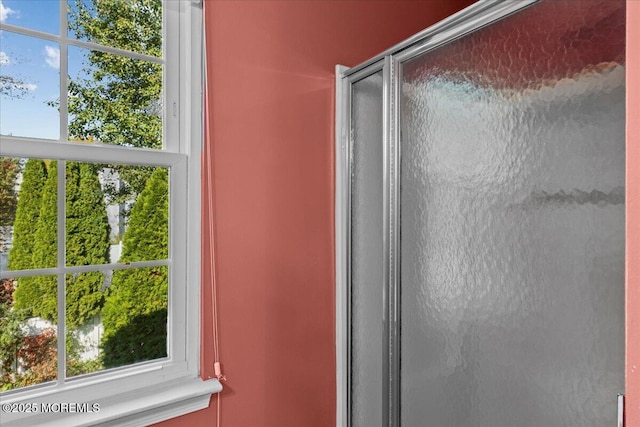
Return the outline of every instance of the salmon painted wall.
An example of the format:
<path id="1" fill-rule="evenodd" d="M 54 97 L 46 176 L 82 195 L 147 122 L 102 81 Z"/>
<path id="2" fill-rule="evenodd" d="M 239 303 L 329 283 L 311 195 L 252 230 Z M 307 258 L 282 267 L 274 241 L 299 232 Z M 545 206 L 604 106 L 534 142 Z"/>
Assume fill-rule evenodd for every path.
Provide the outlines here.
<path id="1" fill-rule="evenodd" d="M 215 195 L 216 277 L 219 288 L 219 341 L 223 370 L 228 379 L 221 395 L 221 427 L 326 427 L 335 425 L 336 398 L 334 280 L 334 149 L 334 65 L 353 66 L 472 3 L 468 0 L 420 1 L 206 1 L 207 42 L 212 134 L 206 144 L 213 162 L 214 186 L 204 192 Z M 205 250 L 203 312 L 203 378 L 213 377 L 209 250 Z M 209 409 L 158 424 L 163 427 L 186 426 L 193 427 L 216 426 L 215 397 Z"/>
<path id="2" fill-rule="evenodd" d="M 640 32 L 640 2 L 636 0 L 627 0 L 627 27 L 626 68 L 627 106 L 627 167 L 626 190 L 626 220 L 627 224 L 626 271 L 627 284 L 626 297 L 626 325 L 627 333 L 626 342 L 627 346 L 626 369 L 626 427 L 640 426 L 640 119 Z"/>

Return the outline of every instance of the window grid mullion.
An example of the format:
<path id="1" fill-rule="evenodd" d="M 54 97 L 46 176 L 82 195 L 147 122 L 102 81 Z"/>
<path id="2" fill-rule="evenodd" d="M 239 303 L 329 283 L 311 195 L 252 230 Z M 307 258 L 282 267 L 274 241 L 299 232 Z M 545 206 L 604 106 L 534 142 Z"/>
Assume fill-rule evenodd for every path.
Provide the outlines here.
<path id="1" fill-rule="evenodd" d="M 67 1 L 60 1 L 60 34 L 61 38 L 59 43 L 60 55 L 59 73 L 60 83 L 59 82 L 60 90 L 59 118 L 60 120 L 60 141 L 68 141 L 68 101 L 67 97 L 68 91 L 68 58 L 67 29 L 68 24 L 67 19 Z"/>
<path id="2" fill-rule="evenodd" d="M 57 276 L 57 346 L 57 381 L 58 385 L 64 384 L 66 372 L 66 294 L 66 279 L 64 271 Z M 66 161 L 58 161 L 57 178 L 57 263 L 58 268 L 63 269 L 66 265 L 66 169 Z"/>
<path id="3" fill-rule="evenodd" d="M 69 38 L 67 34 L 56 35 L 14 25 L 4 23 L 0 23 L 0 31 L 5 30 L 17 34 L 60 43 L 64 40 L 69 45 L 92 50 L 96 50 L 104 52 L 159 64 L 165 64 L 164 58 L 144 54 L 112 47 L 107 45 L 103 45 L 93 42 Z"/>
<path id="4" fill-rule="evenodd" d="M 67 18 L 68 1 L 60 1 L 59 6 L 60 38 L 59 75 L 59 86 L 60 92 L 59 101 L 60 141 L 68 141 L 68 71 Z M 57 327 L 57 381 L 58 385 L 64 384 L 66 377 L 66 276 L 63 272 L 57 275 L 57 300 L 58 304 Z M 66 265 L 66 161 L 60 161 L 57 168 L 58 178 L 57 221 L 57 267 L 63 269 Z"/>
<path id="5" fill-rule="evenodd" d="M 35 269 L 23 270 L 9 270 L 0 272 L 0 279 L 28 277 L 34 277 L 43 275 L 76 274 L 81 273 L 115 271 L 139 268 L 145 268 L 163 266 L 171 266 L 173 262 L 170 257 L 165 259 L 160 259 L 144 261 L 138 261 L 123 263 L 95 264 L 87 265 L 71 266 Z"/>

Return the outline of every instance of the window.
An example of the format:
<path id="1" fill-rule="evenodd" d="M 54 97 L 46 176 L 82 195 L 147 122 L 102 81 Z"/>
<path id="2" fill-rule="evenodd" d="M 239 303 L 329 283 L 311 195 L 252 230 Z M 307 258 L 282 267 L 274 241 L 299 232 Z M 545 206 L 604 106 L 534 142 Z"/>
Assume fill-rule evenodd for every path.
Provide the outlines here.
<path id="1" fill-rule="evenodd" d="M 0 336 L 1 414 L 3 425 L 145 425 L 206 407 L 211 394 L 222 389 L 217 380 L 202 381 L 199 377 L 200 183 L 202 47 L 202 12 L 200 2 L 159 0 L 72 0 L 50 1 L 0 0 Z"/>

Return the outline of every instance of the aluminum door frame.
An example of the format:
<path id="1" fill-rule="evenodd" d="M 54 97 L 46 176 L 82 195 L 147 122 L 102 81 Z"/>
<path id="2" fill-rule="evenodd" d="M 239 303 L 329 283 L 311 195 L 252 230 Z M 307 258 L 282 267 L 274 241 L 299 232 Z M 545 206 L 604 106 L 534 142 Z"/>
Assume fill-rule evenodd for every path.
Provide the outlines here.
<path id="1" fill-rule="evenodd" d="M 348 75 L 343 74 L 350 69 L 340 65 L 336 66 L 336 91 L 335 188 L 336 298 L 336 356 L 337 378 L 337 426 L 351 426 L 352 381 L 351 362 L 351 235 L 351 200 L 352 150 L 353 142 L 351 106 L 352 88 L 354 84 L 382 70 L 383 74 L 383 94 L 385 94 L 388 80 L 386 62 L 384 58 Z M 385 337 L 389 335 L 388 322 L 383 321 Z M 385 396 L 389 395 L 385 384 L 380 392 Z M 383 173 L 385 184 L 387 175 L 386 169 Z M 383 157 L 385 165 L 387 155 L 385 150 Z M 388 247 L 387 243 L 383 238 L 383 247 Z M 383 366 L 384 372 L 388 372 L 388 367 Z M 385 96 L 383 95 L 383 112 L 385 103 Z M 388 204 L 384 195 L 384 207 Z M 382 265 L 386 276 L 386 264 Z M 390 375 L 383 375 L 383 380 L 387 379 Z M 383 140 L 383 147 L 387 146 Z M 385 253 L 384 258 L 389 259 Z M 386 352 L 386 347 L 382 350 Z"/>

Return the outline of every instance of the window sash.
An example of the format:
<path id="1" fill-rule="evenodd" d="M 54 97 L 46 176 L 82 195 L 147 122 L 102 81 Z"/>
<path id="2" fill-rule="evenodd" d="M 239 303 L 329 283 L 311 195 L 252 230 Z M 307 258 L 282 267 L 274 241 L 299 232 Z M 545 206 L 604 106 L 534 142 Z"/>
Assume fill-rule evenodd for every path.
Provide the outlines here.
<path id="1" fill-rule="evenodd" d="M 68 106 L 67 97 L 62 95 L 68 93 L 68 47 L 72 46 L 109 53 L 125 57 L 149 62 L 162 65 L 163 73 L 163 124 L 162 149 L 171 152 L 181 152 L 181 148 L 179 130 L 179 121 L 180 90 L 178 84 L 167 84 L 167 82 L 178 82 L 180 77 L 180 66 L 179 61 L 166 62 L 165 58 L 169 57 L 176 58 L 180 53 L 180 2 L 163 0 L 163 54 L 162 58 L 77 39 L 67 36 L 67 0 L 60 0 L 60 35 L 53 34 L 5 23 L 0 23 L 0 31 L 5 30 L 18 34 L 58 43 L 60 51 L 59 85 L 60 93 L 59 118 L 59 140 L 42 140 L 50 142 L 56 141 L 69 142 L 68 127 Z M 30 140 L 34 138 L 14 137 L 19 139 Z"/>
<path id="2" fill-rule="evenodd" d="M 187 286 L 192 279 L 188 279 L 186 266 L 189 247 L 187 222 L 188 213 L 186 208 L 189 198 L 189 187 L 187 177 L 187 156 L 170 154 L 161 157 L 171 157 L 178 162 L 169 165 L 169 248 L 168 259 L 133 262 L 72 266 L 66 266 L 66 196 L 66 168 L 63 159 L 57 170 L 58 175 L 57 186 L 57 251 L 58 257 L 56 267 L 26 270 L 8 271 L 0 271 L 0 278 L 11 278 L 46 275 L 57 275 L 58 317 L 56 329 L 58 337 L 65 337 L 67 329 L 66 320 L 66 303 L 65 299 L 66 275 L 81 272 L 114 270 L 165 265 L 169 267 L 167 345 L 168 358 L 154 359 L 158 361 L 183 361 L 187 359 L 186 340 L 187 335 L 182 328 L 185 324 L 185 315 L 187 311 Z M 64 387 L 69 381 L 73 382 L 75 377 L 70 378 L 66 376 L 66 339 L 57 339 L 57 386 Z M 102 370 L 85 376 L 94 377 L 100 375 L 108 376 L 124 368 L 146 365 L 148 361 L 112 369 Z M 2 395 L 30 390 L 33 387 L 25 387 L 1 393 Z M 0 156 L 5 156 L 4 147 L 0 152 Z"/>

